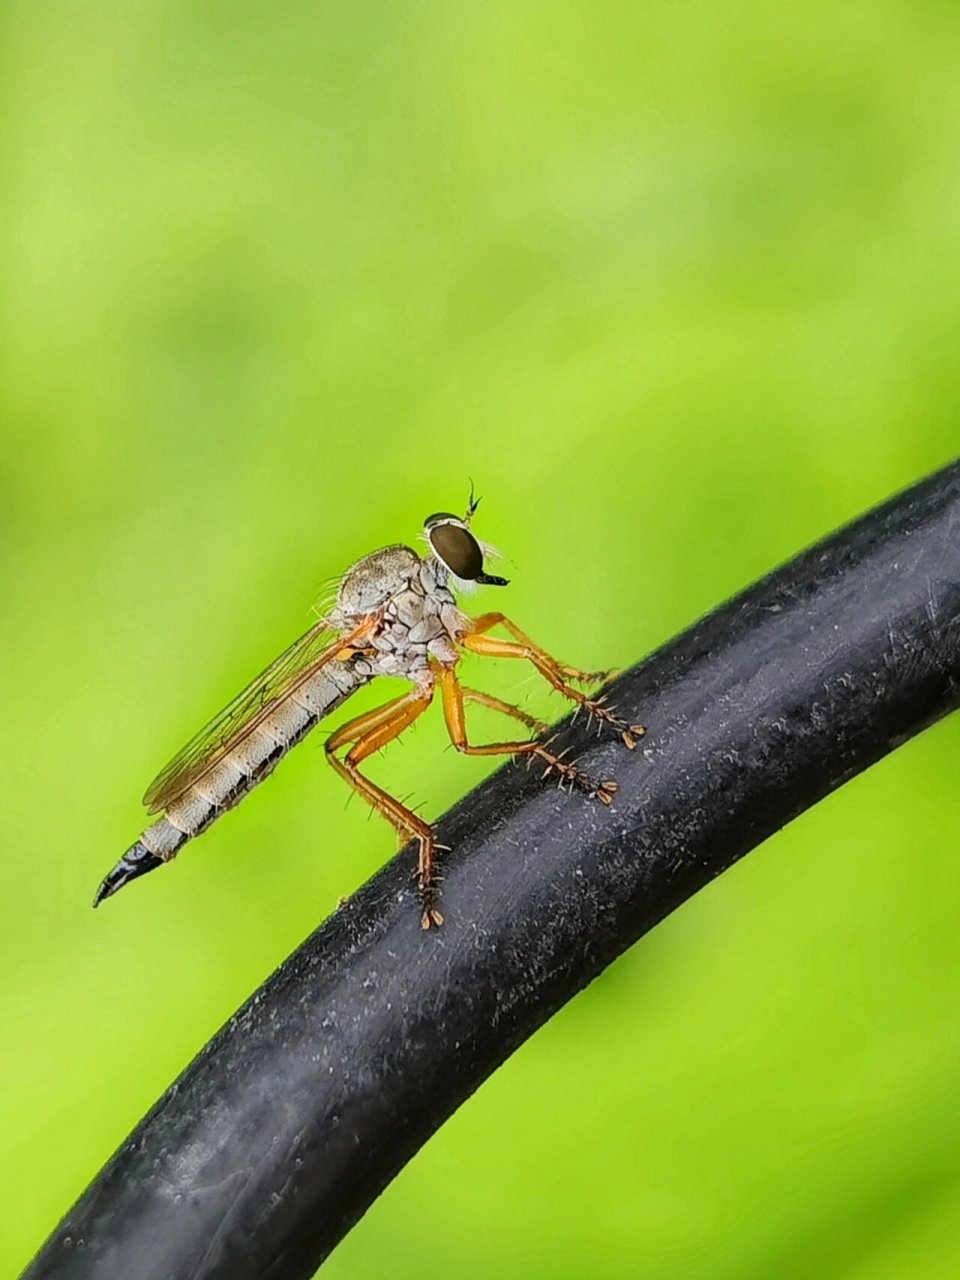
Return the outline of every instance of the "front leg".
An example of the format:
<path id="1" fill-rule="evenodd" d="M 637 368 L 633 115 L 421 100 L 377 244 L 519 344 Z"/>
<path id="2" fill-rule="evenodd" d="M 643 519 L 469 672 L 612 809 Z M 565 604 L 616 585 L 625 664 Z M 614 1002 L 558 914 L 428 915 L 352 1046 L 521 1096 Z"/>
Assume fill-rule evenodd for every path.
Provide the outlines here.
<path id="1" fill-rule="evenodd" d="M 616 730 L 628 748 L 633 749 L 646 730 L 642 725 L 632 725 L 617 716 L 604 697 L 594 698 L 573 687 L 568 681 L 573 680 L 591 683 L 603 678 L 607 673 L 590 674 L 560 663 L 544 650 L 535 644 L 510 620 L 500 613 L 490 613 L 473 620 L 471 629 L 458 638 L 460 643 L 467 650 L 484 656 L 526 659 L 530 661 L 557 691 L 586 709 L 601 722 Z M 511 642 L 484 634 L 500 624 L 515 638 Z"/>

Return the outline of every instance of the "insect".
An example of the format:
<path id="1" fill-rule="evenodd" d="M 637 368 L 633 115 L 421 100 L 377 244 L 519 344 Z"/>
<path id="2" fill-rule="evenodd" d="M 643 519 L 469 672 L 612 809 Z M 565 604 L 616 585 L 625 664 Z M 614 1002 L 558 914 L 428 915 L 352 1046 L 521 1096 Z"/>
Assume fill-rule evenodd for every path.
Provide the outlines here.
<path id="1" fill-rule="evenodd" d="M 94 907 L 133 880 L 171 860 L 185 844 L 248 794 L 312 728 L 378 675 L 400 676 L 412 682 L 411 691 L 334 729 L 325 746 L 330 765 L 406 840 L 419 843 L 418 880 L 422 928 L 440 925 L 434 831 L 426 822 L 360 771 L 361 763 L 397 737 L 427 709 L 439 689 L 447 729 L 455 748 L 468 755 L 507 755 L 539 759 L 562 787 L 575 788 L 609 806 L 617 783 L 592 779 L 540 740 L 548 727 L 512 704 L 462 685 L 456 669 L 463 653 L 528 660 L 556 690 L 617 732 L 631 750 L 645 730 L 620 719 L 603 697 L 591 697 L 575 685 L 595 686 L 610 673 L 588 673 L 557 662 L 499 611 L 472 617 L 459 610 L 453 593 L 476 584 L 504 587 L 508 581 L 484 571 L 484 557 L 493 550 L 476 539 L 470 526 L 479 502 L 471 492 L 465 517 L 439 512 L 425 520 L 426 555 L 399 543 L 371 553 L 352 566 L 340 581 L 335 605 L 208 724 L 170 762 L 149 786 L 143 801 L 150 814 L 161 814 L 123 855 L 99 885 Z M 480 703 L 520 722 L 534 737 L 476 745 L 467 740 L 465 703 Z M 505 629 L 510 640 L 489 635 L 496 626 Z"/>

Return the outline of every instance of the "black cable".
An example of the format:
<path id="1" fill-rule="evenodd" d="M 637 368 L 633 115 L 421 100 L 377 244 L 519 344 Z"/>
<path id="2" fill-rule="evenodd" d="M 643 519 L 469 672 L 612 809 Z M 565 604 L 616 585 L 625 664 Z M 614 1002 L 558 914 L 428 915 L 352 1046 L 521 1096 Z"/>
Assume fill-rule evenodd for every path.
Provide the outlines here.
<path id="1" fill-rule="evenodd" d="M 960 702 L 960 464 L 954 464 L 820 544 L 714 612 L 614 683 L 611 698 L 625 715 L 648 725 L 648 736 L 633 754 L 616 741 L 598 741 L 584 719 L 563 729 L 591 773 L 619 780 L 621 790 L 610 810 L 508 765 L 456 806 L 441 822 L 439 839 L 452 850 L 445 858 L 442 929 L 421 932 L 410 849 L 397 857 L 305 942 L 189 1066 L 58 1227 L 25 1275 L 63 1280 L 291 1280 L 308 1277 L 422 1143 L 524 1039 L 634 941 L 692 894 L 801 811 Z"/>

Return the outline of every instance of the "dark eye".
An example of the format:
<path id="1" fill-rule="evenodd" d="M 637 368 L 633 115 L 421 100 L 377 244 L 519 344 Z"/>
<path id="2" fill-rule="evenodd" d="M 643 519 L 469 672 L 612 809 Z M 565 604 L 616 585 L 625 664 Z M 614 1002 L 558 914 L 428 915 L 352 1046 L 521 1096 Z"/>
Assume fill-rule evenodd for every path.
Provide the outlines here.
<path id="1" fill-rule="evenodd" d="M 478 578 L 483 569 L 482 551 L 477 541 L 468 530 L 461 525 L 443 523 L 428 529 L 428 537 L 436 554 L 451 572 L 459 578 L 466 580 L 474 580 Z"/>

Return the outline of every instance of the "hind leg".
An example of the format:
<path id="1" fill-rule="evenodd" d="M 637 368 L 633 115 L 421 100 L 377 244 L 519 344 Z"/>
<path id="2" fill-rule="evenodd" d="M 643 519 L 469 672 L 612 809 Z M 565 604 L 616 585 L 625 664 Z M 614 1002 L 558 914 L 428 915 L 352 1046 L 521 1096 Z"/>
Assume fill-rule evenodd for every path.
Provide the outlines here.
<path id="1" fill-rule="evenodd" d="M 434 863 L 435 843 L 433 829 L 413 812 L 359 771 L 359 764 L 398 736 L 426 710 L 433 698 L 433 690 L 431 686 L 421 686 L 382 707 L 351 720 L 334 732 L 326 743 L 327 758 L 339 775 L 396 829 L 402 840 L 417 839 L 419 846 L 418 880 L 422 909 L 422 928 L 442 924 L 442 916 L 436 906 L 437 896 Z M 340 748 L 352 744 L 342 760 L 336 753 Z"/>

